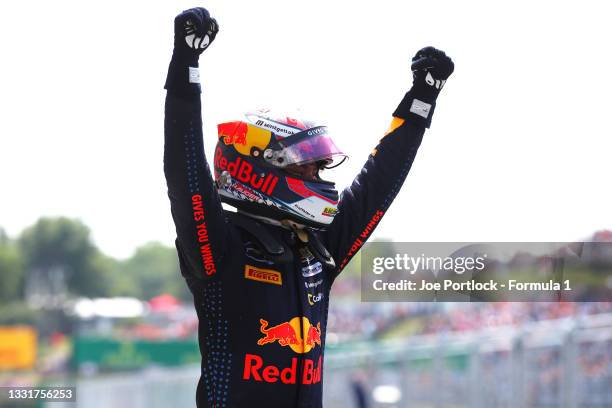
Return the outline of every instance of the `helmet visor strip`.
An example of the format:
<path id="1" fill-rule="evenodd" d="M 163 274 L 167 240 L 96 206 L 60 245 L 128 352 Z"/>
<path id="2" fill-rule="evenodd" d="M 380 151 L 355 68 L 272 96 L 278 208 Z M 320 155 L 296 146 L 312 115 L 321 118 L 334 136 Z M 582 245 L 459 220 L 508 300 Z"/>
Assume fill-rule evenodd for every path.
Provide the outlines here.
<path id="1" fill-rule="evenodd" d="M 325 168 L 336 158 L 344 159 L 346 156 L 335 144 L 328 134 L 326 126 L 319 126 L 276 141 L 276 146 L 268 150 L 264 154 L 264 158 L 272 164 L 279 167 L 284 167 L 288 165 L 297 165 L 322 161 L 326 162 Z"/>

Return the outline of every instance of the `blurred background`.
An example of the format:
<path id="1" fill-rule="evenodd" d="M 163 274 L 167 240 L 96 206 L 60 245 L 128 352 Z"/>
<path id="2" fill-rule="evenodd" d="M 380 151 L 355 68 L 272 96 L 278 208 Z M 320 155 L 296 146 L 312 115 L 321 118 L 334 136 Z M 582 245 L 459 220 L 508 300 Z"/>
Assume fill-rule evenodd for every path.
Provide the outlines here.
<path id="1" fill-rule="evenodd" d="M 341 188 L 350 182 L 389 123 L 390 114 L 410 85 L 409 58 L 422 46 L 435 45 L 451 55 L 457 67 L 440 98 L 435 117 L 403 190 L 372 237 L 399 242 L 610 241 L 612 192 L 608 185 L 612 144 L 608 97 L 612 92 L 609 11 L 605 1 L 426 1 L 285 2 L 278 0 L 192 2 L 33 0 L 0 4 L 0 105 L 3 111 L 0 127 L 0 386 L 76 385 L 80 407 L 193 407 L 198 374 L 197 320 L 171 244 L 175 238 L 162 170 L 164 80 L 172 48 L 173 18 L 180 10 L 199 5 L 207 6 L 220 23 L 220 35 L 202 58 L 205 149 L 211 158 L 217 124 L 255 107 L 298 108 L 330 124 L 337 142 L 353 158 L 331 174 Z M 612 407 L 612 307 L 610 303 L 361 303 L 358 257 L 335 284 L 331 300 L 324 379 L 326 407 Z M 17 407 L 14 402 L 0 401 L 0 407 Z"/>
<path id="2" fill-rule="evenodd" d="M 103 253 L 92 241 L 89 227 L 71 218 L 42 218 L 13 239 L 0 231 L 0 266 L 3 282 L 0 293 L 0 386 L 76 385 L 79 407 L 193 407 L 196 382 L 199 375 L 197 337 L 198 322 L 192 300 L 180 276 L 174 248 L 155 242 L 138 247 L 132 256 L 120 261 Z M 361 303 L 359 261 L 350 264 L 332 290 L 327 337 L 324 383 L 325 407 L 611 407 L 612 399 L 612 302 L 556 303 Z M 599 231 L 590 241 L 612 242 L 612 231 Z M 59 403 L 21 404 L 0 400 L 0 406 L 62 406 Z M 612 257 L 604 262 L 610 272 Z"/>

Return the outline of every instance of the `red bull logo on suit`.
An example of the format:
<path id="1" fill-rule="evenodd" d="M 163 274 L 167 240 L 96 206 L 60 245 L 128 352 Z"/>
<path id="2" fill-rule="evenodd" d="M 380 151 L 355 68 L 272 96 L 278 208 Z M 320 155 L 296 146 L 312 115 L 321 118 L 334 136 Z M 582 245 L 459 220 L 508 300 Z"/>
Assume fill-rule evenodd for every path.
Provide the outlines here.
<path id="1" fill-rule="evenodd" d="M 260 331 L 264 336 L 258 340 L 257 345 L 262 346 L 271 343 L 277 343 L 283 347 L 288 346 L 295 352 L 299 354 L 307 353 L 317 345 L 321 346 L 321 337 L 320 322 L 315 326 L 311 323 L 307 317 L 293 317 L 290 321 L 281 323 L 277 325 L 270 327 L 268 321 L 260 318 Z"/>
<path id="2" fill-rule="evenodd" d="M 261 356 L 254 354 L 245 354 L 243 373 L 243 380 L 250 380 L 262 382 L 275 383 L 279 381 L 285 384 L 296 384 L 299 380 L 300 384 L 315 384 L 321 381 L 322 356 L 319 356 L 317 361 L 307 358 L 303 359 L 301 372 L 298 372 L 298 357 L 293 357 L 287 367 L 281 367 L 271 364 L 266 364 Z M 297 354 L 305 354 L 317 346 L 321 347 L 321 333 L 320 322 L 313 326 L 307 317 L 295 317 L 290 320 L 270 327 L 268 320 L 260 319 L 260 332 L 264 335 L 256 342 L 260 346 L 276 343 L 283 347 L 288 347 Z"/>

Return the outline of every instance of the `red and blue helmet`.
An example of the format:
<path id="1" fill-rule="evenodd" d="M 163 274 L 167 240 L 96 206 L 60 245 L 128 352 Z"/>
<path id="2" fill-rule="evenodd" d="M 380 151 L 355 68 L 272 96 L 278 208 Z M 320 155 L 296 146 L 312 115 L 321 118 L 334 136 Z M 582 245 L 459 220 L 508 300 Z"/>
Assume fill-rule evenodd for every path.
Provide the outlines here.
<path id="1" fill-rule="evenodd" d="M 279 220 L 287 219 L 316 228 L 324 228 L 331 223 L 337 212 L 338 192 L 333 182 L 321 179 L 318 175 L 312 179 L 302 178 L 287 170 L 291 167 L 315 163 L 320 169 L 334 167 L 332 163 L 339 158 L 343 159 L 347 156 L 339 150 L 329 135 L 327 127 L 307 121 L 272 115 L 270 111 L 262 110 L 254 113 L 247 113 L 244 120 L 223 123 L 218 125 L 218 141 L 214 156 L 214 173 L 220 196 L 222 201 L 239 209 L 256 215 Z"/>

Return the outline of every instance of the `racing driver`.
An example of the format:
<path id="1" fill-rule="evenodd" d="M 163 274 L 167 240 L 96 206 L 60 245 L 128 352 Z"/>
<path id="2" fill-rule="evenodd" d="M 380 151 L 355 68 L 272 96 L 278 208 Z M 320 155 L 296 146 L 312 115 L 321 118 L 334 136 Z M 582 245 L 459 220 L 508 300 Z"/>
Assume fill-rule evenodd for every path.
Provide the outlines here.
<path id="1" fill-rule="evenodd" d="M 198 407 L 322 407 L 323 361 L 330 289 L 336 278 L 377 226 L 404 182 L 426 129 L 430 124 L 437 97 L 455 66 L 443 52 L 431 47 L 420 50 L 412 60 L 413 85 L 394 112 L 389 129 L 372 152 L 352 184 L 339 195 L 334 183 L 323 179 L 319 173 L 345 156 L 333 141 L 326 126 L 302 118 L 288 117 L 263 110 L 248 113 L 234 121 L 218 124 L 218 138 L 213 159 L 214 177 L 204 155 L 200 97 L 199 56 L 215 39 L 219 26 L 204 8 L 194 8 L 181 13 L 174 20 L 174 47 L 166 82 L 164 171 L 177 235 L 176 244 L 181 272 L 192 293 L 199 320 L 199 344 L 202 360 L 196 399 Z M 238 211 L 224 210 L 222 201 Z"/>

